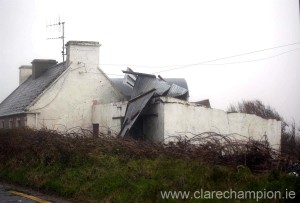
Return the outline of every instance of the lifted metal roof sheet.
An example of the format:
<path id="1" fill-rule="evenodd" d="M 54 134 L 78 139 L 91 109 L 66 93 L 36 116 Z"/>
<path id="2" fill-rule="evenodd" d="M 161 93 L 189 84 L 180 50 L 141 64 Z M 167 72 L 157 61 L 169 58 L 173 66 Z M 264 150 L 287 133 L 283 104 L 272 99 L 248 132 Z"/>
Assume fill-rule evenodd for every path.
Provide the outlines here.
<path id="1" fill-rule="evenodd" d="M 138 76 L 133 88 L 133 91 L 131 95 L 131 100 L 139 95 L 149 91 L 150 90 L 155 89 L 156 94 L 160 95 L 164 95 L 170 88 L 171 87 L 167 82 L 160 80 L 159 80 L 155 77 L 142 76 Z"/>
<path id="2" fill-rule="evenodd" d="M 117 89 L 125 96 L 129 99 L 131 98 L 131 94 L 133 90 L 133 88 L 128 85 L 124 83 L 124 79 L 122 78 L 111 78 L 111 80 Z M 179 86 L 188 90 L 188 86 L 186 80 L 183 78 L 164 78 L 164 82 L 165 81 L 170 84 L 175 84 Z"/>
<path id="3" fill-rule="evenodd" d="M 185 98 L 185 97 L 187 98 L 188 97 L 187 92 L 188 94 L 188 90 L 175 84 L 172 84 L 166 96 L 177 98 L 181 98 L 181 97 Z"/>
<path id="4" fill-rule="evenodd" d="M 123 122 L 121 131 L 119 136 L 123 137 L 129 134 L 129 132 L 132 127 L 149 102 L 153 96 L 168 96 L 177 98 L 187 100 L 188 96 L 188 90 L 185 88 L 175 84 L 169 83 L 165 80 L 160 77 L 156 79 L 156 76 L 142 73 L 138 73 L 131 71 L 123 71 L 124 73 L 131 74 L 136 76 L 136 80 L 134 81 L 134 85 L 132 89 L 131 95 L 131 99 L 127 105 L 124 122 Z"/>
<path id="5" fill-rule="evenodd" d="M 128 135 L 129 131 L 134 124 L 137 119 L 149 102 L 153 96 L 155 92 L 155 89 L 153 89 L 149 91 L 129 101 L 127 105 L 124 121 L 122 125 L 122 128 L 120 133 L 119 136 L 123 137 Z"/>

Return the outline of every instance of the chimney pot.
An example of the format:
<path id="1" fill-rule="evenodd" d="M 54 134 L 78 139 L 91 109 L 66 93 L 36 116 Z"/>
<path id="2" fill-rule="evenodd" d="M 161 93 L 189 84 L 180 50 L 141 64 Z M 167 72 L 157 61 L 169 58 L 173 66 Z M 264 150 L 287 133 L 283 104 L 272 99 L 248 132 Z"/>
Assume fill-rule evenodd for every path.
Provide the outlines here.
<path id="1" fill-rule="evenodd" d="M 19 85 L 20 85 L 28 79 L 28 76 L 29 78 L 32 74 L 32 66 L 30 65 L 23 65 L 19 67 Z"/>

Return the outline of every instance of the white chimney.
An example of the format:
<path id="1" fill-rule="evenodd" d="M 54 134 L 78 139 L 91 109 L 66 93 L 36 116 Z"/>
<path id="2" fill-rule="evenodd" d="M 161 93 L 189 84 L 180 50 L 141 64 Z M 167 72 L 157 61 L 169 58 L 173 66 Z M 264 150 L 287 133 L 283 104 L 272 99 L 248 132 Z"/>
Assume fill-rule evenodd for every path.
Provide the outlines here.
<path id="1" fill-rule="evenodd" d="M 70 41 L 66 44 L 67 54 L 67 65 L 69 66 L 71 62 L 74 64 L 78 64 L 80 63 L 85 64 L 91 66 L 99 66 L 99 47 L 102 46 L 98 43 L 100 42 L 91 41 Z"/>
<path id="2" fill-rule="evenodd" d="M 19 67 L 19 85 L 20 85 L 25 81 L 32 75 L 32 66 L 28 65 L 23 65 Z"/>

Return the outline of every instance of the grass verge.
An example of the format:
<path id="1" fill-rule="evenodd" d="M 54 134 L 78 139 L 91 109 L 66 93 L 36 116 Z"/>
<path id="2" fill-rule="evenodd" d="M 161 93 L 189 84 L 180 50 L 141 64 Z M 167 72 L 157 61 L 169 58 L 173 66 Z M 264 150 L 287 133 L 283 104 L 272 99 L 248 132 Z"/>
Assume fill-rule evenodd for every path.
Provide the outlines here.
<path id="1" fill-rule="evenodd" d="M 267 170 L 256 174 L 246 166 L 238 166 L 231 163 L 220 162 L 219 158 L 212 162 L 203 157 L 196 156 L 195 151 L 191 152 L 190 148 L 174 145 L 161 145 L 132 140 L 123 140 L 107 137 L 97 138 L 81 135 L 63 135 L 49 131 L 36 131 L 28 129 L 19 129 L 15 130 L 0 130 L 0 179 L 65 197 L 70 198 L 78 202 L 182 202 L 182 198 L 165 200 L 161 197 L 161 191 L 197 191 L 201 189 L 209 191 L 223 191 L 231 189 L 237 191 L 279 191 L 283 193 L 287 190 L 296 192 L 296 199 L 284 201 L 289 202 L 299 202 L 300 190 L 300 181 L 299 177 L 290 176 L 278 170 Z M 202 199 L 190 199 L 186 202 L 232 202 L 236 200 L 221 200 L 215 199 L 211 201 Z M 283 200 L 262 200 L 259 202 L 283 202 Z M 256 202 L 256 199 L 247 199 L 240 202 Z M 196 153 L 201 154 L 198 148 Z"/>

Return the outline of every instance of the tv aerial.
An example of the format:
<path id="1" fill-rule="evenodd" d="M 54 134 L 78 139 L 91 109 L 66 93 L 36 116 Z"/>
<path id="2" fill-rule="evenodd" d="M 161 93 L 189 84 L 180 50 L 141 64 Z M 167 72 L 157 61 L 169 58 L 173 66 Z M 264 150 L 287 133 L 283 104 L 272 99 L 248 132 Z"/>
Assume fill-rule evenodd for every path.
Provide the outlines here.
<path id="1" fill-rule="evenodd" d="M 62 48 L 61 55 L 62 53 L 63 63 L 65 60 L 65 41 L 64 43 L 65 39 L 65 22 L 60 20 L 60 16 L 57 21 L 56 19 L 56 22 L 51 24 L 51 23 L 46 25 L 46 28 L 54 29 L 55 31 L 62 32 L 62 35 L 58 37 L 51 38 L 47 38 L 47 40 L 57 39 L 61 39 L 62 41 Z"/>

